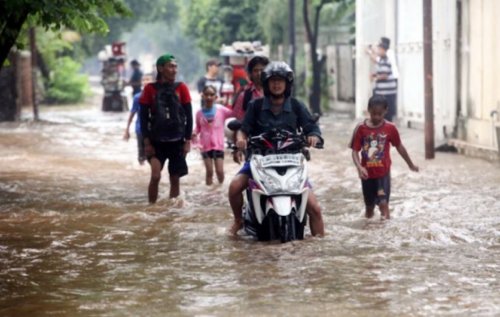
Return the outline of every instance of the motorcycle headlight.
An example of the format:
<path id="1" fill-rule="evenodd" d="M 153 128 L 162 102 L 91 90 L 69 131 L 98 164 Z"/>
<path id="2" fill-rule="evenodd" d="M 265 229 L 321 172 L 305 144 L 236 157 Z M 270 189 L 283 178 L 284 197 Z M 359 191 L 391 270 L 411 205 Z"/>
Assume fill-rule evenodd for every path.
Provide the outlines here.
<path id="1" fill-rule="evenodd" d="M 256 169 L 257 174 L 260 181 L 265 191 L 270 195 L 277 192 L 283 191 L 283 189 L 278 179 L 269 174 L 265 173 L 258 169 Z"/>
<path id="2" fill-rule="evenodd" d="M 284 193 L 300 194 L 302 191 L 303 184 L 306 180 L 305 165 L 287 167 L 286 177 L 280 176 L 274 168 L 263 168 L 261 158 L 259 157 L 252 157 L 255 168 L 251 170 L 254 174 L 256 180 L 265 192 L 269 195 Z"/>
<path id="3" fill-rule="evenodd" d="M 293 174 L 291 175 L 290 176 L 286 182 L 287 187 L 286 189 L 290 192 L 301 192 L 302 188 L 302 185 L 305 181 L 305 173 L 303 173 L 304 170 L 304 166 L 300 166 L 300 167 L 295 169 Z"/>

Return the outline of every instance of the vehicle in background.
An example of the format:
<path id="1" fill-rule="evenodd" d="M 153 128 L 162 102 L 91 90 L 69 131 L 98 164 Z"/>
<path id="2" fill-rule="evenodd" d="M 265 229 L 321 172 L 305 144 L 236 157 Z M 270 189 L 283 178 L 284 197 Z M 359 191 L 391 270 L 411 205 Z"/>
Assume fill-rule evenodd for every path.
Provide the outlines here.
<path id="1" fill-rule="evenodd" d="M 101 79 L 101 84 L 104 89 L 104 93 L 102 105 L 102 111 L 111 111 L 120 112 L 128 110 L 128 104 L 126 95 L 124 89 L 125 83 L 124 74 L 126 58 L 125 47 L 125 42 L 116 42 L 111 45 L 107 45 L 105 49 L 98 53 L 98 59 L 102 62 Z"/>

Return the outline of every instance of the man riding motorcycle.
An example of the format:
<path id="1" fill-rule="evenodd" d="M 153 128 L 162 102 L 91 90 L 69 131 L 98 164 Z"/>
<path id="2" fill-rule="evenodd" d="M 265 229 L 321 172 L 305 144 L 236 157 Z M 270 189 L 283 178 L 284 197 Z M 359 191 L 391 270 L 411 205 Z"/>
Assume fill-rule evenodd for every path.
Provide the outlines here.
<path id="1" fill-rule="evenodd" d="M 299 101 L 291 96 L 294 78 L 294 74 L 290 67 L 284 62 L 270 62 L 261 74 L 264 93 L 263 99 L 257 99 L 250 102 L 243 121 L 242 126 L 237 135 L 236 144 L 239 150 L 239 161 L 243 157 L 242 153 L 247 147 L 247 140 L 249 136 L 255 136 L 275 128 L 283 129 L 295 133 L 299 128 L 307 137 L 308 146 L 314 147 L 318 142 L 322 142 L 320 129 L 304 105 Z M 234 222 L 228 231 L 234 236 L 243 226 L 242 210 L 244 202 L 243 193 L 248 184 L 251 173 L 248 160 L 230 183 L 228 195 L 234 218 Z M 306 209 L 310 219 L 310 228 L 312 236 L 324 236 L 324 225 L 320 207 L 315 194 L 311 190 L 308 199 Z"/>

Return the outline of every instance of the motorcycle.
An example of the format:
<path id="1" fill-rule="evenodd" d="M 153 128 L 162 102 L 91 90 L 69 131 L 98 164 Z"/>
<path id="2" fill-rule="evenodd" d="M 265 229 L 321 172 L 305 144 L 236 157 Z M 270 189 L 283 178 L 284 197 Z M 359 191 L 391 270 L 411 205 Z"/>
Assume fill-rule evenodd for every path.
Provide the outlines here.
<path id="1" fill-rule="evenodd" d="M 306 206 L 310 189 L 307 176 L 307 166 L 306 161 L 310 159 L 309 152 L 306 148 L 307 143 L 306 138 L 303 134 L 296 134 L 283 130 L 275 129 L 249 139 L 248 152 L 252 177 L 246 190 L 246 203 L 243 209 L 244 228 L 247 234 L 256 238 L 260 241 L 278 240 L 285 242 L 296 240 L 304 239 L 304 231 L 307 221 Z M 322 140 L 315 148 L 323 148 Z"/>

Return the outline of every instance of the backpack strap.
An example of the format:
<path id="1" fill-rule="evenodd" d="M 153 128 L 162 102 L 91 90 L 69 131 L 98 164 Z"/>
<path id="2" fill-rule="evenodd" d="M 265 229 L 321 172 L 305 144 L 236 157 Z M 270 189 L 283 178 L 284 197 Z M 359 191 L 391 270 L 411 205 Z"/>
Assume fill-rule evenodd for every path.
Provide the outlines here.
<path id="1" fill-rule="evenodd" d="M 246 89 L 244 92 L 244 94 L 242 106 L 243 110 L 246 111 L 248 107 L 248 103 L 251 101 L 253 94 L 253 93 L 251 89 Z"/>

